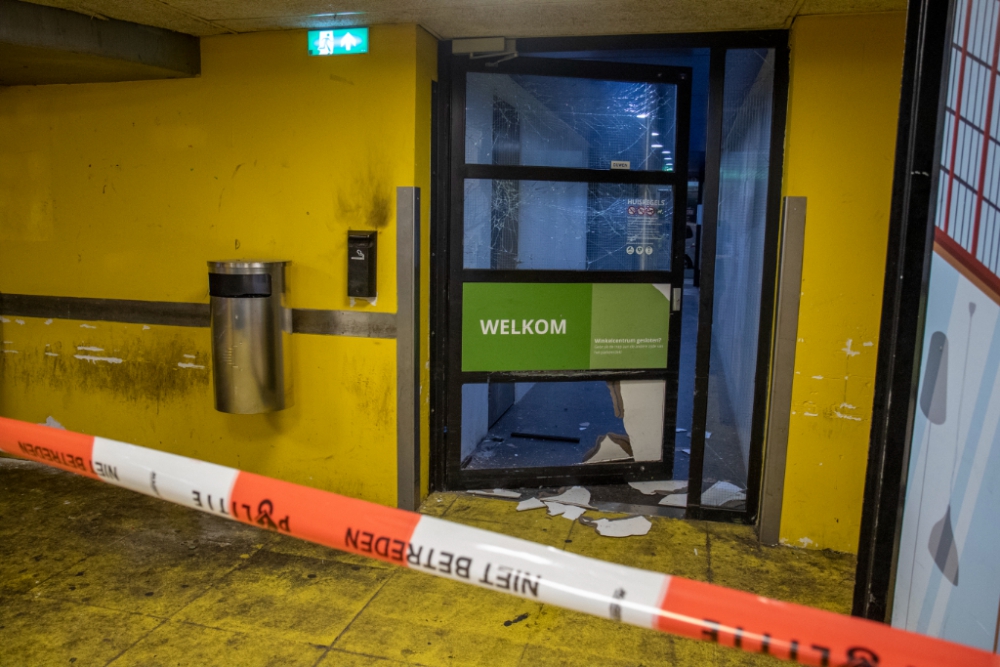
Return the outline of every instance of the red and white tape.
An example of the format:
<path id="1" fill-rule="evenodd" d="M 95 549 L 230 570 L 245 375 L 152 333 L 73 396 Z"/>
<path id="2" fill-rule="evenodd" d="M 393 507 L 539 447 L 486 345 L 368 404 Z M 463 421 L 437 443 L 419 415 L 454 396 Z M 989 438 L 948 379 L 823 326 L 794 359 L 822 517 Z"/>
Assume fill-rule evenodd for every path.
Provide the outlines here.
<path id="1" fill-rule="evenodd" d="M 921 667 L 951 665 L 1000 667 L 1000 657 L 964 646 L 898 630 L 882 624 L 773 600 L 713 585 L 591 559 L 535 543 L 159 451 L 0 417 L 0 450 L 198 510 L 435 575 L 606 618 L 812 665 L 832 665 Z"/>

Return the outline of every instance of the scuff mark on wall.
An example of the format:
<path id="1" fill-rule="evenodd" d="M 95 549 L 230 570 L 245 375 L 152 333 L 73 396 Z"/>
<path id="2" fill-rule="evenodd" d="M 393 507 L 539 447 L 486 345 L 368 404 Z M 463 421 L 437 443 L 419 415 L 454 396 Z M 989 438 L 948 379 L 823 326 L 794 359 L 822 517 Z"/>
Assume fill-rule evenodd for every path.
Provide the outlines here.
<path id="1" fill-rule="evenodd" d="M 79 351 L 84 351 L 103 352 L 104 350 L 103 348 L 92 346 L 78 346 L 75 348 Z"/>
<path id="2" fill-rule="evenodd" d="M 73 355 L 76 359 L 88 361 L 89 363 L 104 362 L 115 364 L 122 364 L 124 359 L 112 357 L 101 357 L 90 355 L 79 355 Z"/>
<path id="3" fill-rule="evenodd" d="M 854 421 L 862 421 L 861 417 L 846 414 L 843 411 L 856 409 L 857 406 L 844 402 L 832 410 L 833 415 L 837 418 Z"/>
<path id="4" fill-rule="evenodd" d="M 203 369 L 206 367 L 203 365 L 199 365 L 191 363 L 180 362 L 176 365 L 180 368 L 189 369 Z"/>
<path id="5" fill-rule="evenodd" d="M 97 329 L 97 327 L 92 325 L 89 325 L 84 323 L 80 325 L 80 328 L 93 329 Z"/>
<path id="6" fill-rule="evenodd" d="M 71 386 L 74 392 L 90 393 L 107 392 L 115 399 L 129 402 L 146 401 L 158 403 L 204 389 L 210 382 L 211 370 L 194 363 L 183 372 L 179 371 L 176 361 L 192 350 L 191 338 L 179 335 L 171 338 L 142 338 L 126 337 L 124 343 L 116 343 L 121 338 L 116 326 L 107 332 L 108 341 L 100 340 L 101 345 L 77 346 L 75 341 L 56 341 L 46 344 L 36 341 L 15 339 L 21 351 L 19 355 L 0 355 L 0 373 L 9 386 L 26 388 L 44 383 L 60 392 Z M 94 350 L 77 351 L 76 347 L 94 347 L 108 351 L 106 355 L 89 354 Z"/>
<path id="7" fill-rule="evenodd" d="M 858 356 L 861 353 L 852 349 L 852 339 L 847 339 L 846 347 L 841 349 L 847 354 L 848 357 Z"/>

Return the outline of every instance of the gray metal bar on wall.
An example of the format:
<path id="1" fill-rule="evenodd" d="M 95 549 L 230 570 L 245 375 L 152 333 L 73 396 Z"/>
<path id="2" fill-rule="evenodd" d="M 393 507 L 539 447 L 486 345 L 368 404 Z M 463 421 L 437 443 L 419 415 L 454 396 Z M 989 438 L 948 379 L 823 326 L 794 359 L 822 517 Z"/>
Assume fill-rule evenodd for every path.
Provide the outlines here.
<path id="1" fill-rule="evenodd" d="M 210 321 L 209 305 L 201 303 L 146 301 L 11 294 L 0 294 L 0 315 L 13 316 L 116 322 L 168 326 L 209 327 Z M 303 309 L 292 309 L 292 333 L 305 334 L 347 336 L 391 339 L 396 337 L 396 315 L 392 313 Z"/>
<path id="2" fill-rule="evenodd" d="M 397 345 L 397 506 L 404 509 L 415 510 L 420 501 L 419 399 L 420 374 L 419 317 L 420 238 L 420 189 L 415 187 L 397 187 L 397 310 L 396 323 Z"/>
<path id="3" fill-rule="evenodd" d="M 800 298 L 806 214 L 806 197 L 786 197 L 784 204 L 773 356 L 763 480 L 758 525 L 759 538 L 762 543 L 772 545 L 778 544 L 780 537 L 780 527 L 795 359 Z"/>

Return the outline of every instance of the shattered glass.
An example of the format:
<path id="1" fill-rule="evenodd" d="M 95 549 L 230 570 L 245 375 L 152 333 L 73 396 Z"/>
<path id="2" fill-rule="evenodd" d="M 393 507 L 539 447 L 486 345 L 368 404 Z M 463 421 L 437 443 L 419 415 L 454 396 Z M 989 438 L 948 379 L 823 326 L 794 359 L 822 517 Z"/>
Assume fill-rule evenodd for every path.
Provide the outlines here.
<path id="1" fill-rule="evenodd" d="M 657 461 L 662 460 L 665 395 L 665 382 L 661 380 L 624 380 L 620 381 L 599 381 L 475 383 L 464 384 L 462 390 L 462 468 L 469 469 L 521 468 Z"/>
<path id="2" fill-rule="evenodd" d="M 677 92 L 675 84 L 627 82 L 565 77 L 471 72 L 467 76 L 466 129 L 466 164 L 479 164 L 610 169 L 612 161 L 626 161 L 632 171 L 674 171 Z"/>
<path id="3" fill-rule="evenodd" d="M 514 269 L 537 270 L 670 271 L 671 264 L 674 200 L 672 186 L 656 185 L 467 179 L 465 183 L 464 220 L 464 266 L 468 269 Z"/>

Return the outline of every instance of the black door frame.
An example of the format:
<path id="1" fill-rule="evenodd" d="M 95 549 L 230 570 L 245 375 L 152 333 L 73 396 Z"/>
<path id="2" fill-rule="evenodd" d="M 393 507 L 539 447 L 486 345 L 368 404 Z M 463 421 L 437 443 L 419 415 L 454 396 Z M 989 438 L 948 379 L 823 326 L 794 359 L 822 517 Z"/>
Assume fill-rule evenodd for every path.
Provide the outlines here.
<path id="1" fill-rule="evenodd" d="M 448 315 L 449 337 L 447 389 L 450 397 L 460 397 L 463 384 L 474 382 L 625 380 L 664 380 L 666 384 L 665 406 L 676 405 L 677 367 L 680 350 L 681 312 L 671 309 L 667 357 L 673 362 L 665 369 L 594 371 L 469 372 L 461 370 L 462 310 L 462 284 L 474 282 L 535 283 L 669 283 L 673 288 L 683 283 L 683 253 L 691 82 L 690 68 L 639 66 L 616 63 L 562 61 L 554 59 L 516 59 L 499 63 L 465 58 L 452 58 L 452 109 L 464 106 L 466 73 L 514 74 L 653 83 L 668 83 L 677 86 L 674 156 L 675 169 L 671 172 L 474 164 L 464 163 L 465 114 L 456 112 L 451 119 L 451 145 L 455 148 L 451 165 L 450 237 L 452 241 L 450 256 Z M 671 271 L 586 271 L 465 268 L 462 250 L 462 232 L 464 221 L 464 182 L 468 179 L 594 183 L 617 183 L 671 187 L 673 191 Z M 660 461 L 597 464 L 590 466 L 548 466 L 544 467 L 462 470 L 460 447 L 461 401 L 453 400 L 447 405 L 447 426 L 445 456 L 445 481 L 449 489 L 469 489 L 499 486 L 515 487 L 595 483 L 621 483 L 626 481 L 659 479 L 672 473 L 676 412 L 664 409 L 664 455 Z"/>
<path id="2" fill-rule="evenodd" d="M 748 473 L 747 507 L 744 511 L 731 510 L 693 505 L 688 509 L 688 516 L 753 523 L 758 511 L 763 455 L 766 400 L 769 382 L 780 215 L 780 206 L 788 83 L 788 30 L 762 31 L 517 39 L 517 50 L 522 55 L 561 52 L 602 51 L 631 51 L 692 48 L 712 48 L 712 69 L 717 72 L 724 59 L 726 49 L 775 48 L 776 59 L 768 198 L 767 244 L 762 285 L 761 324 L 759 331 L 758 370 L 755 387 L 755 419 L 751 444 L 751 469 Z M 445 452 L 447 393 L 448 336 L 439 334 L 448 331 L 447 305 L 449 296 L 447 256 L 451 231 L 449 205 L 453 197 L 449 160 L 452 148 L 451 124 L 453 81 L 452 62 L 451 41 L 441 41 L 438 55 L 439 73 L 434 125 L 435 158 L 432 166 L 431 331 L 431 489 L 446 489 Z M 722 78 L 710 83 L 708 146 L 721 145 Z M 703 200 L 707 219 L 709 211 L 718 212 L 718 163 L 716 159 L 714 173 L 707 163 Z M 704 261 L 715 249 L 707 247 L 709 228 L 705 226 L 702 244 Z M 711 330 L 700 323 L 698 337 L 710 341 Z M 690 492 L 700 493 L 701 477 L 691 480 Z M 702 425 L 700 456 L 704 455 L 704 429 Z M 696 444 L 692 441 L 692 469 L 694 465 Z M 709 270 L 703 274 L 703 280 L 714 268 L 714 260 Z"/>
<path id="3" fill-rule="evenodd" d="M 944 115 L 948 81 L 953 2 L 946 0 L 914 0 L 909 4 L 886 265 L 873 409 L 852 614 L 889 623 L 906 485 L 913 420 L 916 404 L 934 230 L 941 135 L 938 129 Z"/>
<path id="4" fill-rule="evenodd" d="M 731 47 L 716 46 L 711 49 L 708 133 L 707 131 L 705 201 L 712 203 L 704 208 L 698 339 L 695 375 L 695 402 L 692 422 L 687 514 L 689 518 L 755 523 L 758 515 L 762 481 L 773 344 L 773 332 L 777 293 L 777 274 L 781 225 L 781 199 L 789 67 L 789 53 L 786 35 L 779 45 L 771 45 L 775 50 L 775 64 L 769 154 L 769 174 L 757 350 L 757 358 L 747 475 L 746 505 L 743 510 L 702 505 L 702 493 L 710 371 L 718 210 L 721 168 L 726 50 Z"/>

